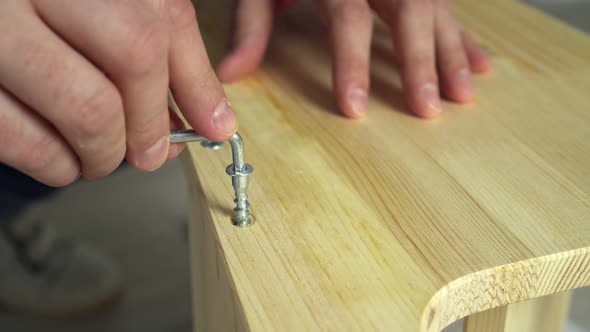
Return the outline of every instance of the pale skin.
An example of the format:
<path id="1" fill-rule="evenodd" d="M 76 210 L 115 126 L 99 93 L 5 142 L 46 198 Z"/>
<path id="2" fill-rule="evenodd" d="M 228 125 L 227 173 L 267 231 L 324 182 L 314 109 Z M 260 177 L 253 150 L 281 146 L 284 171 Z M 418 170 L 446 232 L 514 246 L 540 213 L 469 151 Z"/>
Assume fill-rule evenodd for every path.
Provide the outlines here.
<path id="1" fill-rule="evenodd" d="M 233 48 L 217 68 L 212 68 L 206 53 L 197 24 L 197 16 L 190 0 L 5 0 L 0 3 L 0 150 L 0 161 L 48 185 L 65 186 L 81 176 L 92 179 L 108 175 L 125 159 L 134 167 L 143 171 L 156 170 L 167 160 L 176 157 L 183 147 L 169 144 L 169 130 L 182 128 L 182 122 L 167 108 L 167 91 L 170 87 L 185 118 L 196 130 L 210 139 L 220 141 L 228 139 L 237 129 L 237 120 L 224 92 L 222 82 L 234 81 L 255 70 L 262 61 L 277 10 L 291 5 L 294 0 L 242 0 L 237 6 Z M 318 13 L 328 27 L 334 65 L 333 84 L 336 101 L 343 115 L 353 118 L 365 117 L 369 90 L 369 56 L 374 12 L 391 27 L 393 41 L 401 71 L 404 93 L 409 110 L 421 117 L 432 117 L 441 113 L 440 96 L 459 103 L 471 102 L 475 97 L 471 74 L 491 70 L 491 61 L 455 20 L 445 0 L 315 0 Z"/>

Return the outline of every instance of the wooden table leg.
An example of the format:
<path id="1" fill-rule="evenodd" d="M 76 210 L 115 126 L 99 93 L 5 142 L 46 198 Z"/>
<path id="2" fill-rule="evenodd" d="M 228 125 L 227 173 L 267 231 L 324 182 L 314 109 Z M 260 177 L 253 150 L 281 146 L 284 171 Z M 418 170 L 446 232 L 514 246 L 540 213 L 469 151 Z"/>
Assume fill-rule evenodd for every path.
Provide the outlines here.
<path id="1" fill-rule="evenodd" d="M 212 228 L 212 224 L 200 186 L 195 181 L 191 181 L 189 185 L 191 199 L 190 204 L 190 220 L 189 231 L 191 268 L 192 272 L 193 305 L 194 331 L 202 332 L 211 331 L 248 331 L 247 325 L 240 305 L 235 295 L 223 255 L 219 250 L 215 240 L 216 236 Z"/>
<path id="2" fill-rule="evenodd" d="M 563 331 L 568 315 L 572 291 L 567 291 L 561 293 L 534 299 L 506 306 L 493 309 L 472 315 L 465 319 L 464 332 L 550 332 Z"/>

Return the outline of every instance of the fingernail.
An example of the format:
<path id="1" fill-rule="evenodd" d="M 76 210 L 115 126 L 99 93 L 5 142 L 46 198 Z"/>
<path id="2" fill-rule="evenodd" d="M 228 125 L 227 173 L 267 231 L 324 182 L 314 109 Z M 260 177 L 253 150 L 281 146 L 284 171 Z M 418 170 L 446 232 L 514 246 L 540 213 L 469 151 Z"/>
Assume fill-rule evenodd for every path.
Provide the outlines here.
<path id="1" fill-rule="evenodd" d="M 348 94 L 348 102 L 353 112 L 358 115 L 364 115 L 367 110 L 368 99 L 368 95 L 366 91 L 360 88 L 355 88 L 350 90 Z"/>
<path id="2" fill-rule="evenodd" d="M 217 106 L 213 114 L 213 124 L 216 129 L 221 133 L 226 134 L 233 134 L 237 129 L 237 121 L 234 112 L 231 107 L 227 99 L 223 99 Z"/>
<path id="3" fill-rule="evenodd" d="M 168 153 L 169 141 L 169 136 L 163 136 L 150 147 L 144 151 L 140 159 L 137 163 L 138 168 L 148 171 L 152 171 L 160 167 L 162 163 L 166 158 Z"/>
<path id="4" fill-rule="evenodd" d="M 456 82 L 460 89 L 469 94 L 473 94 L 474 91 L 473 84 L 471 77 L 471 73 L 469 69 L 465 68 L 458 72 Z"/>
<path id="5" fill-rule="evenodd" d="M 432 83 L 428 83 L 423 86 L 422 91 L 422 97 L 425 104 L 427 105 L 428 111 L 431 114 L 440 113 L 441 111 L 440 97 L 438 89 L 436 85 Z"/>

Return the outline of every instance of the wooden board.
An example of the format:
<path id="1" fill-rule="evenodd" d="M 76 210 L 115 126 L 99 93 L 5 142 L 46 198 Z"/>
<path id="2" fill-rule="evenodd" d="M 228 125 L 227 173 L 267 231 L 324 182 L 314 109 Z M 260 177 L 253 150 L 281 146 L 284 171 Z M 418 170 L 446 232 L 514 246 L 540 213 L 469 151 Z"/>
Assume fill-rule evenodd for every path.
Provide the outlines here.
<path id="1" fill-rule="evenodd" d="M 409 115 L 403 104 L 387 31 L 381 26 L 376 28 L 372 67 L 372 94 L 367 118 L 357 122 L 339 117 L 331 94 L 329 52 L 321 25 L 301 11 L 281 22 L 260 72 L 225 88 L 238 113 L 241 131 L 246 143 L 246 159 L 255 166 L 250 192 L 252 210 L 258 221 L 253 227 L 242 229 L 231 226 L 232 184 L 223 170 L 230 161 L 229 150 L 210 151 L 193 144 L 184 157 L 195 204 L 191 228 L 198 326 L 210 330 L 361 330 L 438 331 L 461 317 L 511 303 L 589 285 L 590 194 L 590 38 L 514 1 L 454 1 L 457 15 L 494 56 L 495 73 L 477 78 L 478 103 L 465 106 L 446 104 L 443 116 L 427 122 Z"/>

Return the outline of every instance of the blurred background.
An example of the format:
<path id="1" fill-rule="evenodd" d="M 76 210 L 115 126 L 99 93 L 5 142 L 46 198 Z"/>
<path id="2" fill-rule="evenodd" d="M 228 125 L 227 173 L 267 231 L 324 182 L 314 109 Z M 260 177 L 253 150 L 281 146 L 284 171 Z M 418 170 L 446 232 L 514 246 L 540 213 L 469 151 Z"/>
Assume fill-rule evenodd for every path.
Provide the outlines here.
<path id="1" fill-rule="evenodd" d="M 123 168 L 110 177 L 90 183 L 82 181 L 63 190 L 43 206 L 44 213 L 60 231 L 92 244 L 115 259 L 126 275 L 127 288 L 121 302 L 114 306 L 94 315 L 72 320 L 51 320 L 29 317 L 0 310 L 0 331 L 20 332 L 25 331 L 72 331 L 89 332 L 108 331 L 112 332 L 143 331 L 192 332 L 191 301 L 187 234 L 186 230 L 188 219 L 186 186 L 180 162 L 176 160 L 169 162 L 159 171 L 149 174 L 139 173 L 129 168 Z M 590 34 L 590 0 L 528 0 L 532 5 Z M 590 289 L 582 289 L 575 292 L 567 332 L 590 331 Z M 461 331 L 461 323 L 456 323 L 445 331 L 452 332 Z"/>

